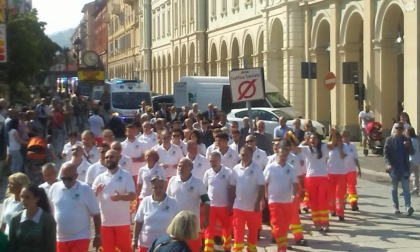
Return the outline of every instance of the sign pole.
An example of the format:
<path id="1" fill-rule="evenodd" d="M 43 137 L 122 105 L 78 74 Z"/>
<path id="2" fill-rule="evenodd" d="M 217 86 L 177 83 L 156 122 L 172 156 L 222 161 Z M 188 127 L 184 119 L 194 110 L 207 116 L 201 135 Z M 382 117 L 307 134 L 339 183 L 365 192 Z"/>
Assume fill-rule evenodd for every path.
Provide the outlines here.
<path id="1" fill-rule="evenodd" d="M 246 101 L 246 106 L 248 110 L 248 115 L 250 127 L 251 134 L 254 135 L 253 121 L 252 114 L 251 105 L 251 101 Z"/>

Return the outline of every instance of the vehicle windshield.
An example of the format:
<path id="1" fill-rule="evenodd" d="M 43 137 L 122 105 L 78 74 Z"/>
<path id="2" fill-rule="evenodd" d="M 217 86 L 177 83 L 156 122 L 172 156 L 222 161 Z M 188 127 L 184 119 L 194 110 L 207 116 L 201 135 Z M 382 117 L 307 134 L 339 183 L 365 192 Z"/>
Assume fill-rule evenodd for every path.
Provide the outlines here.
<path id="1" fill-rule="evenodd" d="M 101 100 L 103 96 L 103 91 L 101 90 L 95 90 L 94 92 L 93 90 L 92 100 Z"/>
<path id="2" fill-rule="evenodd" d="M 272 107 L 276 108 L 291 107 L 291 106 L 290 102 L 283 97 L 280 92 L 268 92 L 270 93 L 266 93 L 266 97 L 270 103 L 271 103 Z"/>
<path id="3" fill-rule="evenodd" d="M 114 108 L 123 109 L 138 109 L 142 101 L 147 101 L 150 105 L 150 93 L 144 92 L 118 92 L 116 93 L 112 93 L 112 105 Z"/>
<path id="4" fill-rule="evenodd" d="M 284 112 L 285 111 L 277 110 L 273 110 L 272 112 L 277 116 L 280 118 L 282 116 L 283 116 L 287 119 L 285 120 L 293 120 L 294 118 L 290 115 Z"/>

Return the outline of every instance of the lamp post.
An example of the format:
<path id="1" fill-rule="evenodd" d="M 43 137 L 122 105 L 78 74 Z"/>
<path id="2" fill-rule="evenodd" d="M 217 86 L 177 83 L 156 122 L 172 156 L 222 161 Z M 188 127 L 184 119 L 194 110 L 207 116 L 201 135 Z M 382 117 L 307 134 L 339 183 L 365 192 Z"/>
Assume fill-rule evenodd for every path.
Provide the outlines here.
<path id="1" fill-rule="evenodd" d="M 63 50 L 65 60 L 66 74 L 67 83 L 65 88 L 66 92 L 66 96 L 67 98 L 69 91 L 68 93 L 69 77 L 69 69 L 68 54 L 70 50 L 68 47 L 64 47 Z M 63 79 L 63 83 L 64 85 L 64 81 Z"/>
<path id="2" fill-rule="evenodd" d="M 80 47 L 82 43 L 81 39 L 79 38 L 81 37 L 77 37 L 73 43 L 73 48 L 74 50 L 73 57 L 76 61 L 77 65 L 77 70 L 79 69 L 80 63 L 80 53 L 81 49 Z"/>

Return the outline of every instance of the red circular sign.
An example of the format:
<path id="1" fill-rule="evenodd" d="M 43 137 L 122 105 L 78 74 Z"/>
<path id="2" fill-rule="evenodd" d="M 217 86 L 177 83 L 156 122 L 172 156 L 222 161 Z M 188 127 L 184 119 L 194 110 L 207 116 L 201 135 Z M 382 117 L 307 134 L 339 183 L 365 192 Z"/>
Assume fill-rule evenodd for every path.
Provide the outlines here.
<path id="1" fill-rule="evenodd" d="M 331 90 L 334 89 L 334 88 L 336 84 L 336 77 L 334 73 L 330 72 L 328 74 L 327 72 L 325 79 L 325 84 L 324 82 L 325 87 L 327 90 Z"/>

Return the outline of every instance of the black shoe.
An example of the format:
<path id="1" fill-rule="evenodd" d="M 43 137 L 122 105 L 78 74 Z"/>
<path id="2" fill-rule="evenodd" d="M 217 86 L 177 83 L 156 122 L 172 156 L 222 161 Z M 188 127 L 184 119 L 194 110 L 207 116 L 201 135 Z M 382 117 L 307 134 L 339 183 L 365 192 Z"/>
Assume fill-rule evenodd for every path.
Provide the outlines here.
<path id="1" fill-rule="evenodd" d="M 394 207 L 394 214 L 401 214 L 401 213 L 398 207 Z"/>
<path id="2" fill-rule="evenodd" d="M 302 210 L 306 213 L 309 213 L 309 208 L 308 207 L 304 207 Z"/>
<path id="3" fill-rule="evenodd" d="M 330 213 L 332 217 L 333 217 L 337 216 L 335 211 L 334 211 Z"/>
<path id="4" fill-rule="evenodd" d="M 344 216 L 339 216 L 338 219 L 339 217 L 339 221 L 345 221 L 345 220 Z"/>
<path id="5" fill-rule="evenodd" d="M 308 244 L 306 240 L 302 238 L 302 239 L 297 240 L 295 243 L 296 245 L 301 246 L 307 246 Z"/>
<path id="6" fill-rule="evenodd" d="M 276 241 L 274 237 L 272 237 L 271 240 L 272 243 L 275 244 L 276 244 Z"/>
<path id="7" fill-rule="evenodd" d="M 330 230 L 328 226 L 324 226 L 326 227 L 322 227 L 322 231 L 326 233 L 329 232 L 330 232 Z"/>
<path id="8" fill-rule="evenodd" d="M 351 210 L 354 211 L 358 211 L 359 209 L 358 205 L 356 204 L 355 204 L 351 206 Z"/>
<path id="9" fill-rule="evenodd" d="M 414 212 L 414 211 L 413 207 L 409 207 L 407 210 L 407 216 L 411 216 Z"/>
<path id="10" fill-rule="evenodd" d="M 214 243 L 217 245 L 223 245 L 223 239 L 219 236 L 215 236 L 214 239 Z"/>

